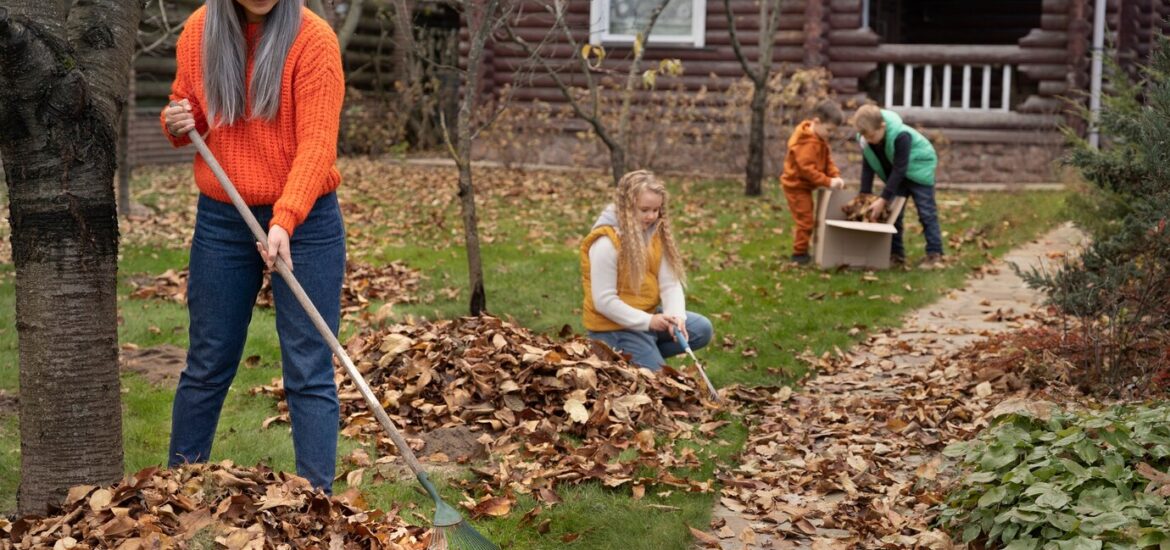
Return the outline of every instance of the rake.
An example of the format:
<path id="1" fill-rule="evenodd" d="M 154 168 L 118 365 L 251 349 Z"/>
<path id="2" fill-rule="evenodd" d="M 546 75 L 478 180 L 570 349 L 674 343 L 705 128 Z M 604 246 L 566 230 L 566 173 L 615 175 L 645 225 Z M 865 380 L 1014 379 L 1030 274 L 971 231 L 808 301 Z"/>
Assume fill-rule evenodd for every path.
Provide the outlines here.
<path id="1" fill-rule="evenodd" d="M 452 507 L 443 501 L 415 455 L 394 425 L 366 382 L 305 292 L 282 259 L 277 258 L 276 268 L 312 321 L 318 331 L 344 366 L 345 371 L 357 386 L 361 395 L 397 448 L 419 482 L 434 501 L 435 511 L 433 523 L 435 528 L 430 547 L 436 549 L 499 550 L 498 546 L 478 532 Z M 200 154 L 211 169 L 260 244 L 266 248 L 267 236 L 197 131 L 192 130 L 188 134 Z"/>
<path id="2" fill-rule="evenodd" d="M 713 401 L 717 403 L 721 402 L 720 396 L 693 352 L 689 345 L 689 341 L 685 338 L 679 328 L 676 326 L 672 328 L 676 336 L 677 341 L 682 344 L 686 353 L 690 356 L 707 387 Z"/>

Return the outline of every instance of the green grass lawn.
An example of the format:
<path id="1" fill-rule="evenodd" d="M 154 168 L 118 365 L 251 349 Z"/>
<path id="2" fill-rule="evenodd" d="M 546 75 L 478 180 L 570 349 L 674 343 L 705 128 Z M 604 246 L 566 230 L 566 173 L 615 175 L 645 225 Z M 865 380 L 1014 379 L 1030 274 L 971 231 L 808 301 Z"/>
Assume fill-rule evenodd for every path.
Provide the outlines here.
<path id="1" fill-rule="evenodd" d="M 959 286 L 972 268 L 1039 234 L 1062 219 L 1064 194 L 1032 192 L 975 194 L 939 193 L 940 213 L 953 265 L 942 271 L 897 270 L 867 275 L 859 271 L 826 272 L 787 265 L 793 227 L 777 187 L 770 184 L 764 197 L 744 198 L 738 181 L 670 181 L 672 215 L 689 271 L 688 308 L 712 318 L 717 341 L 697 353 L 716 385 L 789 383 L 805 372 L 798 355 L 847 347 L 866 332 L 896 325 L 901 316 Z M 557 332 L 566 324 L 580 334 L 581 289 L 577 245 L 606 201 L 610 189 L 603 173 L 539 174 L 493 170 L 480 172 L 478 192 L 488 309 L 539 332 Z M 452 168 L 410 168 L 364 159 L 344 159 L 341 197 L 347 219 L 350 258 L 372 263 L 401 260 L 425 274 L 419 303 L 394 306 L 398 318 L 449 318 L 466 313 L 466 260 Z M 550 532 L 541 534 L 520 518 L 537 503 L 522 495 L 508 517 L 476 522 L 498 542 L 512 548 L 546 548 L 567 544 L 582 548 L 683 548 L 689 544 L 687 525 L 705 529 L 715 495 L 673 492 L 669 487 L 649 488 L 643 500 L 630 499 L 628 488 L 614 490 L 588 484 L 558 490 L 563 503 L 543 510 L 539 518 L 551 519 Z M 250 395 L 248 390 L 279 376 L 279 352 L 271 311 L 257 310 L 244 356 L 259 355 L 260 365 L 242 368 L 228 397 L 215 444 L 215 456 L 247 465 L 263 462 L 277 469 L 293 469 L 291 442 L 286 424 L 260 431 L 261 420 L 275 413 L 272 399 Z M 130 277 L 187 265 L 181 234 L 125 226 L 120 271 L 121 342 L 147 346 L 161 344 L 186 345 L 186 313 L 183 305 L 128 299 Z M 123 376 L 126 471 L 159 464 L 166 454 L 172 393 L 130 374 Z M 134 179 L 136 198 L 168 216 L 188 214 L 193 200 L 187 167 L 139 170 Z M 18 376 L 11 265 L 0 265 L 0 389 L 16 392 Z M 14 509 L 19 467 L 19 438 L 14 414 L 0 418 L 0 511 Z M 427 499 L 409 482 L 362 486 L 371 504 L 415 503 L 424 518 L 432 513 Z M 703 450 L 705 476 L 735 455 L 746 439 L 747 427 L 734 418 L 713 448 Z M 916 216 L 907 215 L 909 261 L 913 265 L 924 253 Z M 955 235 L 979 236 L 966 242 L 958 251 L 949 245 Z M 449 486 L 443 492 L 450 503 L 462 500 L 461 492 Z M 346 439 L 340 448 L 345 454 L 356 445 Z M 343 339 L 357 327 L 343 323 Z"/>

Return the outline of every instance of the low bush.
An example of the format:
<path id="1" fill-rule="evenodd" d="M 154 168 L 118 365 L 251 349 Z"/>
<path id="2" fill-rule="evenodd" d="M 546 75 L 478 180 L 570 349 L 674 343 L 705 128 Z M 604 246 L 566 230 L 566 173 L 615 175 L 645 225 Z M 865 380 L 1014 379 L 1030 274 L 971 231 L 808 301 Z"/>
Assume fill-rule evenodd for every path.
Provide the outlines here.
<path id="1" fill-rule="evenodd" d="M 1093 242 L 1082 254 L 1065 262 L 1058 271 L 1024 273 L 1028 283 L 1047 292 L 1053 305 L 1078 321 L 1074 325 L 1089 350 L 1092 363 L 1085 369 L 1089 376 L 1087 382 L 1109 392 L 1136 378 L 1140 384 L 1160 374 L 1161 368 L 1141 350 L 1170 347 L 1170 232 L 1167 228 L 1166 206 L 1170 197 L 1170 129 L 1170 41 L 1166 37 L 1160 37 L 1143 82 L 1130 83 L 1121 76 L 1111 80 L 1113 93 L 1106 97 L 1100 125 L 1104 143 L 1100 149 L 1091 148 L 1085 141 L 1076 141 L 1069 159 L 1091 185 L 1074 204 L 1074 219 L 1081 220 L 1080 226 L 1090 232 Z"/>
<path id="2" fill-rule="evenodd" d="M 1053 410 L 1033 400 L 1026 409 L 1002 416 L 976 440 L 952 444 L 943 451 L 946 456 L 961 460 L 962 477 L 941 508 L 938 522 L 963 542 L 978 547 L 1020 550 L 1129 548 L 1170 545 L 1170 510 L 1166 498 L 1170 493 L 1170 405 L 1117 407 L 1087 414 Z"/>

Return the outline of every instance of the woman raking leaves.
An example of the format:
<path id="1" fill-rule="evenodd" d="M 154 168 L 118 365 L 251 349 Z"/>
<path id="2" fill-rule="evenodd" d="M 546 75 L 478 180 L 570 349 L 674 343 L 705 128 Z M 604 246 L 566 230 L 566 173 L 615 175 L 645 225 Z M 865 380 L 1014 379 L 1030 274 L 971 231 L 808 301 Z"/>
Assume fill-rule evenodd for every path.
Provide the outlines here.
<path id="1" fill-rule="evenodd" d="M 190 144 L 189 131 L 198 130 L 259 222 L 267 229 L 267 253 L 257 242 L 204 159 L 194 159 L 194 179 L 200 191 L 195 231 L 191 246 L 188 291 L 190 346 L 174 401 L 168 465 L 207 461 L 224 399 L 239 364 L 254 303 L 265 273 L 278 257 L 295 269 L 298 280 L 335 335 L 340 319 L 340 295 L 345 266 L 345 230 L 335 193 L 341 178 L 334 164 L 344 85 L 339 45 L 329 25 L 295 0 L 210 0 L 189 17 L 176 47 L 177 70 L 171 93 L 172 104 L 162 112 L 163 127 L 174 146 Z M 285 390 L 289 404 L 297 472 L 316 487 L 330 493 L 335 470 L 339 409 L 330 349 L 280 277 L 272 280 Z"/>

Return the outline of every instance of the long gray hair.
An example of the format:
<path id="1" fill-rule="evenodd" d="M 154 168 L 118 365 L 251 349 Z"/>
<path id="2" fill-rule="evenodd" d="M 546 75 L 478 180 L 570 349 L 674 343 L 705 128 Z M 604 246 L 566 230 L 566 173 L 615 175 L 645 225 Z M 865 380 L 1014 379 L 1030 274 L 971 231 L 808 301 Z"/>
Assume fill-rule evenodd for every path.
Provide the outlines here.
<path id="1" fill-rule="evenodd" d="M 205 108 L 208 120 L 212 126 L 229 125 L 244 117 L 246 100 L 245 79 L 246 44 L 242 27 L 245 20 L 243 8 L 234 0 L 208 0 L 202 47 L 203 81 L 207 104 Z M 302 0 L 279 0 L 265 19 L 260 40 L 256 48 L 251 86 L 251 116 L 271 120 L 278 110 L 280 102 L 282 74 L 289 50 L 300 29 L 302 13 Z"/>

